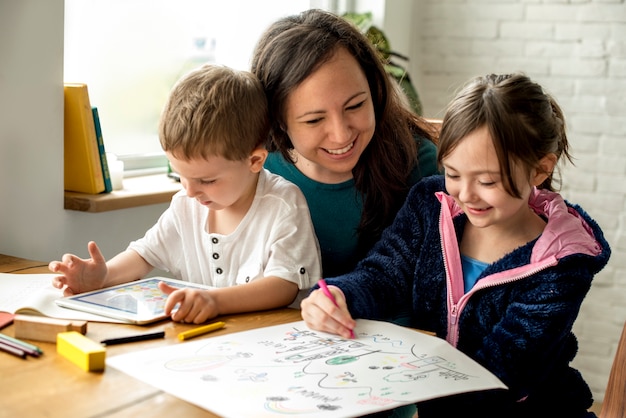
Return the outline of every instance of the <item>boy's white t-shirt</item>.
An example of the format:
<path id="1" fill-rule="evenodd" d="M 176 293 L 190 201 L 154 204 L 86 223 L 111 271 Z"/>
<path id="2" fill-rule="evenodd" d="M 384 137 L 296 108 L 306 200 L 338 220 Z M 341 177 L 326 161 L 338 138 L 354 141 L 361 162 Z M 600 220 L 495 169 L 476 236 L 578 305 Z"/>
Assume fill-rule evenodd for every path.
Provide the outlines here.
<path id="1" fill-rule="evenodd" d="M 171 273 L 177 279 L 219 287 L 224 287 L 247 283 L 260 277 L 275 276 L 296 283 L 301 290 L 308 290 L 322 277 L 320 250 L 304 195 L 297 186 L 281 177 L 263 169 L 260 173 L 255 197 L 248 212 L 234 232 L 228 235 L 214 234 L 207 231 L 209 209 L 190 197 L 182 190 L 174 195 L 169 207 L 161 216 L 155 225 L 148 230 L 143 238 L 130 243 L 128 248 L 137 252 L 152 266 Z M 304 295 L 301 291 L 298 300 Z"/>

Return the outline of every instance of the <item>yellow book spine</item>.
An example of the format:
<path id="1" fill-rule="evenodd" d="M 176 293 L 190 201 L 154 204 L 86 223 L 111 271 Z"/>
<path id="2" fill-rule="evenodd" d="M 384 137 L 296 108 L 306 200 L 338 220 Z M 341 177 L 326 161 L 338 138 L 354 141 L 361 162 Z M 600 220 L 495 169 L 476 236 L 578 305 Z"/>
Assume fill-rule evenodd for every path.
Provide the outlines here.
<path id="1" fill-rule="evenodd" d="M 96 194 L 103 192 L 105 188 L 91 104 L 90 103 L 87 85 L 82 83 L 64 83 L 64 188 L 68 191 Z"/>

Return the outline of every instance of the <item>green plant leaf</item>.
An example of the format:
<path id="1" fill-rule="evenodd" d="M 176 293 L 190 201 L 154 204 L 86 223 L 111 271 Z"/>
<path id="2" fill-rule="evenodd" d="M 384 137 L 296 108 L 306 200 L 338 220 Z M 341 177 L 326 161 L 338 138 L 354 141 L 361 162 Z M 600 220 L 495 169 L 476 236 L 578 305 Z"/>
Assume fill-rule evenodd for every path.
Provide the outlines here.
<path id="1" fill-rule="evenodd" d="M 342 15 L 343 18 L 356 26 L 364 34 L 380 53 L 385 63 L 385 70 L 399 85 L 402 90 L 406 95 L 411 107 L 418 115 L 422 115 L 422 106 L 417 91 L 413 85 L 405 68 L 391 62 L 390 58 L 392 54 L 408 60 L 408 58 L 400 56 L 391 50 L 390 42 L 382 30 L 373 25 L 373 17 L 371 12 L 357 13 L 350 12 Z"/>

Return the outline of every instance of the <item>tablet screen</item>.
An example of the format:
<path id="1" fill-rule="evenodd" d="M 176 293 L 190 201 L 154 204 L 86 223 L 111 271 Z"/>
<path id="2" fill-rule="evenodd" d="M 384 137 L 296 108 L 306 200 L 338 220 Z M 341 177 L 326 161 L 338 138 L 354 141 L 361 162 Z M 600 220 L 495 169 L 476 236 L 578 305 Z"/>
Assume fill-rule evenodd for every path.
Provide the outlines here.
<path id="1" fill-rule="evenodd" d="M 81 301 L 118 310 L 143 316 L 150 315 L 158 315 L 163 313 L 164 306 L 167 296 L 157 288 L 158 281 L 153 279 L 139 283 L 133 283 L 127 286 L 111 289 L 106 289 L 82 296 L 77 296 L 75 300 Z"/>
<path id="2" fill-rule="evenodd" d="M 174 287 L 187 287 L 210 288 L 210 287 L 183 281 L 158 277 L 154 277 L 128 283 L 68 297 L 58 300 L 57 304 L 69 308 L 88 311 L 102 315 L 138 323 L 143 323 L 165 318 L 164 308 L 167 295 L 158 288 L 158 283 L 163 281 Z"/>

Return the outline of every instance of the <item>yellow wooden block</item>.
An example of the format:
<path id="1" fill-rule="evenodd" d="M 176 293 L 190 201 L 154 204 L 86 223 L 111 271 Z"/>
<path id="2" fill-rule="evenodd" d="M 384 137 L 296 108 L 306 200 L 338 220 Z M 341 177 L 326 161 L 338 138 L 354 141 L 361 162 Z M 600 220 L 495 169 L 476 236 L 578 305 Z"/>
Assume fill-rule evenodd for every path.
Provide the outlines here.
<path id="1" fill-rule="evenodd" d="M 86 371 L 100 371 L 105 369 L 105 363 L 106 349 L 100 344 L 88 338 L 76 331 L 70 331 L 68 332 L 62 332 L 57 334 L 57 352 L 71 361 Z"/>

